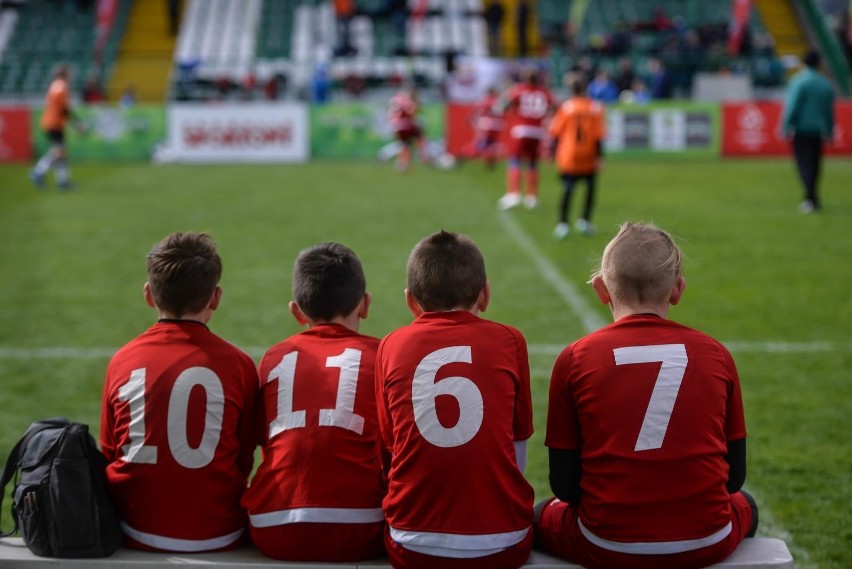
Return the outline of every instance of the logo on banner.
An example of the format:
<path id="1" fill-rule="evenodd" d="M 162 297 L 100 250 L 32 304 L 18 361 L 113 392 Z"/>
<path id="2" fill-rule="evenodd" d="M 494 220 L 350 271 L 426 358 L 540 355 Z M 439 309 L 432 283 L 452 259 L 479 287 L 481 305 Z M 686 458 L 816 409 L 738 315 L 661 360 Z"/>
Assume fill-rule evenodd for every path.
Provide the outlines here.
<path id="1" fill-rule="evenodd" d="M 769 135 L 766 128 L 766 118 L 763 112 L 757 107 L 753 105 L 745 105 L 740 110 L 736 118 L 737 131 L 736 132 L 736 142 L 750 150 L 754 150 L 763 146 L 769 141 Z"/>

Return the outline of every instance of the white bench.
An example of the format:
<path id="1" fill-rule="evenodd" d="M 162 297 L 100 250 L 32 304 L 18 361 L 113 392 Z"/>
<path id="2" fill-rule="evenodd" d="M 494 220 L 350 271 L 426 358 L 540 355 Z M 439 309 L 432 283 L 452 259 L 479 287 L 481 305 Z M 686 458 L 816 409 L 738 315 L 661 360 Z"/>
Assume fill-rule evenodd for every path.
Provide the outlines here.
<path id="1" fill-rule="evenodd" d="M 32 554 L 20 538 L 0 539 L 0 569 L 52 569 L 63 568 L 120 569 L 173 569 L 176 565 L 183 569 L 260 569 L 363 568 L 367 569 L 390 568 L 386 559 L 380 559 L 355 563 L 342 563 L 338 564 L 282 562 L 265 557 L 251 547 L 229 552 L 193 554 L 189 555 L 179 554 L 152 553 L 121 549 L 110 557 L 101 559 L 55 559 L 39 557 Z M 713 569 L 793 569 L 793 559 L 784 541 L 773 538 L 752 538 L 744 541 L 731 557 L 722 563 L 712 566 Z M 581 569 L 580 567 L 540 552 L 533 552 L 525 567 L 537 569 Z"/>

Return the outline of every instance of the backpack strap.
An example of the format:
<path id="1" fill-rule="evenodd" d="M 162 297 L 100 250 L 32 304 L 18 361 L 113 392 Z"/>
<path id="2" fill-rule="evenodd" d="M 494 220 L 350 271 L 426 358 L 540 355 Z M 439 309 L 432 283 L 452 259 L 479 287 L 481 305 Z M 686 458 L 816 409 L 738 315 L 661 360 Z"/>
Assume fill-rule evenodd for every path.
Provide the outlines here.
<path id="1" fill-rule="evenodd" d="M 36 435 L 41 432 L 50 428 L 63 427 L 69 424 L 68 420 L 61 417 L 34 422 L 11 451 L 7 459 L 0 483 L 0 506 L 1 508 L 6 485 L 12 480 L 20 465 L 22 451 L 32 439 Z M 0 537 L 7 537 L 16 533 L 18 529 L 18 519 L 14 512 L 12 516 L 14 523 L 14 528 L 9 532 L 3 532 L 0 529 Z"/>

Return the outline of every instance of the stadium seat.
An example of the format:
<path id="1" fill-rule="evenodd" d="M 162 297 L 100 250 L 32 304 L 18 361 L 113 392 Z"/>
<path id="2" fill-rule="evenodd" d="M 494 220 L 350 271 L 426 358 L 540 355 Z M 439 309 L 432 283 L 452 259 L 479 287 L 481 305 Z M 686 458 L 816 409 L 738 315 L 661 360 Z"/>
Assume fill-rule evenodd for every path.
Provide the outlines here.
<path id="1" fill-rule="evenodd" d="M 379 569 L 390 568 L 387 560 L 380 559 L 354 563 L 329 564 L 299 563 L 289 563 L 266 558 L 250 547 L 230 552 L 191 554 L 187 555 L 152 553 L 120 549 L 111 557 L 103 559 L 84 559 L 76 560 L 43 558 L 33 555 L 23 544 L 20 538 L 0 538 L 0 569 L 47 569 L 71 567 L 85 567 L 89 569 L 167 569 L 178 566 L 182 569 L 306 569 L 324 567 Z M 746 539 L 734 554 L 725 561 L 707 569 L 793 569 L 793 559 L 785 543 L 781 539 L 765 538 Z M 530 569 L 582 569 L 578 566 L 540 552 L 534 552 L 524 567 Z"/>

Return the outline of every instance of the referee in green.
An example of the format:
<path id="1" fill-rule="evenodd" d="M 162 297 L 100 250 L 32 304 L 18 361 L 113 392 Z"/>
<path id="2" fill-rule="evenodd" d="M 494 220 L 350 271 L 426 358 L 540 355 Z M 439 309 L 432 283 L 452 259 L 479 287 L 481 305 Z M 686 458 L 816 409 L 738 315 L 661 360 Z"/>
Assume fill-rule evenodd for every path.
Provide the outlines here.
<path id="1" fill-rule="evenodd" d="M 834 112 L 834 87 L 819 70 L 821 60 L 819 52 L 811 50 L 804 57 L 805 68 L 795 74 L 788 85 L 781 127 L 784 137 L 791 141 L 797 169 L 805 190 L 805 200 L 799 205 L 799 211 L 805 215 L 821 209 L 817 189 L 822 159 L 824 144 L 832 139 L 835 121 Z"/>

